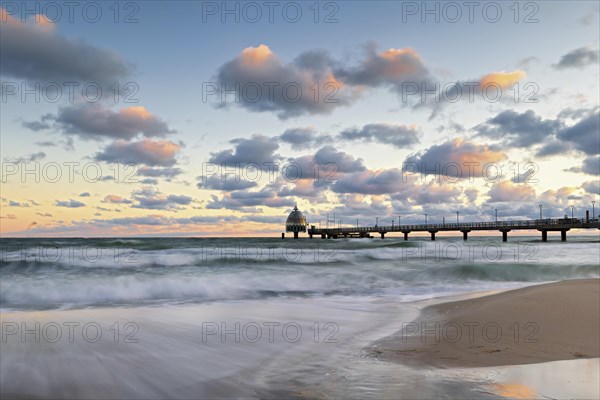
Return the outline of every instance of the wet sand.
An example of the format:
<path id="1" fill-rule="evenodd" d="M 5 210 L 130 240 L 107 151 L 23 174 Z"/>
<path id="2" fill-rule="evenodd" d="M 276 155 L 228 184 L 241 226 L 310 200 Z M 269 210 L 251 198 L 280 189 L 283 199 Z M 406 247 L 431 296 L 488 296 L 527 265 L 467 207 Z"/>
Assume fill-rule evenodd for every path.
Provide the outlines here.
<path id="1" fill-rule="evenodd" d="M 437 304 L 425 308 L 415 321 L 403 324 L 402 331 L 374 343 L 370 350 L 373 355 L 380 359 L 419 366 L 448 367 L 481 367 L 528 364 L 552 361 L 600 357 L 600 278 L 565 281 L 528 287 L 471 299 Z"/>

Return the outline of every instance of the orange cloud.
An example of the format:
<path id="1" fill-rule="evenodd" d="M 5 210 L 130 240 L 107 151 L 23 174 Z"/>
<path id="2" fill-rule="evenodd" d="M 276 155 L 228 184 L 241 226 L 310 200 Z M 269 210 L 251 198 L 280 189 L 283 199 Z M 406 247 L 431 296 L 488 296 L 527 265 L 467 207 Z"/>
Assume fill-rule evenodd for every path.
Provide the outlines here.
<path id="1" fill-rule="evenodd" d="M 42 14 L 38 14 L 33 17 L 33 19 L 39 28 L 48 29 L 50 30 L 54 28 L 54 22 Z"/>
<path id="2" fill-rule="evenodd" d="M 105 197 L 103 201 L 104 202 L 108 203 L 119 204 L 130 203 L 130 201 L 120 196 L 112 194 L 110 194 L 106 196 Z"/>
<path id="3" fill-rule="evenodd" d="M 343 82 L 337 79 L 333 73 L 332 72 L 328 72 L 325 79 L 325 85 L 331 84 L 335 85 L 335 89 L 339 89 L 345 86 Z"/>
<path id="4" fill-rule="evenodd" d="M 4 8 L 0 8 L 0 22 L 2 23 L 6 23 L 14 25 L 16 25 L 20 24 L 20 21 L 19 21 L 8 14 Z"/>
<path id="5" fill-rule="evenodd" d="M 398 49 L 391 48 L 378 54 L 386 63 L 385 71 L 387 76 L 401 76 L 414 74 L 423 69 L 422 61 L 420 55 L 414 50 L 410 48 Z"/>
<path id="6" fill-rule="evenodd" d="M 260 66 L 266 63 L 270 59 L 274 58 L 275 56 L 267 45 L 262 44 L 257 47 L 250 47 L 246 48 L 241 52 L 240 57 L 243 63 L 249 66 Z"/>
<path id="7" fill-rule="evenodd" d="M 405 55 L 410 55 L 412 56 L 420 59 L 419 55 L 416 51 L 411 48 L 399 49 L 397 49 L 391 48 L 387 50 L 380 53 L 380 56 L 383 58 L 391 61 Z"/>
<path id="8" fill-rule="evenodd" d="M 45 29 L 54 29 L 54 22 L 44 15 L 42 14 L 36 14 L 29 18 L 28 18 L 27 22 L 36 24 L 39 27 Z M 10 15 L 4 8 L 0 8 L 0 22 L 9 24 L 18 27 L 23 26 L 27 23 L 19 20 Z"/>
<path id="9" fill-rule="evenodd" d="M 488 145 L 480 145 L 467 142 L 463 139 L 457 138 L 451 142 L 452 149 L 449 152 L 456 154 L 457 158 L 456 161 L 462 164 L 471 163 L 493 163 L 501 161 L 505 159 L 506 155 L 499 151 L 491 150 Z"/>
<path id="10" fill-rule="evenodd" d="M 136 118 L 143 119 L 147 119 L 152 118 L 152 114 L 148 111 L 142 106 L 133 106 L 121 110 L 118 112 L 122 115 L 126 117 Z"/>
<path id="11" fill-rule="evenodd" d="M 527 74 L 523 71 L 519 70 L 516 70 L 512 72 L 507 72 L 503 71 L 499 72 L 493 72 L 484 76 L 480 79 L 479 83 L 481 87 L 485 87 L 488 85 L 497 85 L 504 89 L 525 78 Z"/>
<path id="12" fill-rule="evenodd" d="M 150 166 L 173 166 L 176 162 L 175 157 L 182 147 L 180 145 L 170 141 L 162 140 L 154 141 L 149 139 L 145 139 L 135 142 L 130 142 L 120 139 L 110 144 L 101 152 L 96 154 L 96 161 L 117 162 L 139 164 Z"/>
<path id="13" fill-rule="evenodd" d="M 169 158 L 173 156 L 180 151 L 180 146 L 174 142 L 168 141 L 154 141 L 147 139 L 145 139 L 138 143 L 140 144 L 140 148 L 145 152 L 153 154 L 162 158 Z"/>
<path id="14" fill-rule="evenodd" d="M 536 195 L 535 190 L 530 186 L 522 183 L 517 185 L 508 180 L 499 182 L 493 185 L 489 192 L 490 201 L 495 202 L 527 201 L 530 201 L 534 199 Z"/>

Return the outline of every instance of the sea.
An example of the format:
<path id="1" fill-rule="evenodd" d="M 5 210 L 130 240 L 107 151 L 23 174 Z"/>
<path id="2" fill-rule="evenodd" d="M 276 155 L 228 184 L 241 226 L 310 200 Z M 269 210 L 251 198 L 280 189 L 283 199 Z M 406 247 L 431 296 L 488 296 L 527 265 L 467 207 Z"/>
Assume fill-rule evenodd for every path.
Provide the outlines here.
<path id="1" fill-rule="evenodd" d="M 355 239 L 205 238 L 143 238 L 1 239 L 0 308 L 1 323 L 0 392 L 3 398 L 274 398 L 390 398 L 504 398 L 499 388 L 511 385 L 526 385 L 539 397 L 598 397 L 598 359 L 553 362 L 536 365 L 474 369 L 417 369 L 378 360 L 365 350 L 375 340 L 394 334 L 416 318 L 426 305 L 555 281 L 600 277 L 600 236 L 569 235 L 566 243 L 550 233 L 547 243 L 537 236 L 510 236 L 505 244 L 499 236 L 439 237 L 433 242 L 428 237 Z"/>

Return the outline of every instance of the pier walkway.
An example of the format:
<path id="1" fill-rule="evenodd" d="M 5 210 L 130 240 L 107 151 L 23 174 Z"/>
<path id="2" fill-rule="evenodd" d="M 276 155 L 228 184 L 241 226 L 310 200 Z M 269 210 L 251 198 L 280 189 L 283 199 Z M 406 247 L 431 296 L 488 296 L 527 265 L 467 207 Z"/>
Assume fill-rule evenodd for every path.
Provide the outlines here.
<path id="1" fill-rule="evenodd" d="M 502 233 L 502 238 L 505 243 L 508 237 L 508 232 L 515 230 L 536 230 L 541 232 L 542 241 L 547 241 L 548 232 L 557 231 L 561 232 L 561 240 L 566 241 L 568 231 L 572 229 L 600 229 L 599 219 L 581 218 L 551 218 L 547 219 L 525 220 L 486 222 L 469 222 L 459 223 L 425 224 L 353 227 L 319 228 L 312 225 L 307 232 L 310 238 L 320 235 L 322 239 L 349 238 L 366 238 L 371 237 L 371 233 L 379 234 L 382 240 L 389 232 L 400 232 L 404 234 L 404 240 L 408 240 L 409 232 L 426 232 L 430 233 L 431 240 L 435 240 L 437 232 L 462 232 L 464 241 L 468 239 L 468 233 L 472 231 L 498 231 Z"/>

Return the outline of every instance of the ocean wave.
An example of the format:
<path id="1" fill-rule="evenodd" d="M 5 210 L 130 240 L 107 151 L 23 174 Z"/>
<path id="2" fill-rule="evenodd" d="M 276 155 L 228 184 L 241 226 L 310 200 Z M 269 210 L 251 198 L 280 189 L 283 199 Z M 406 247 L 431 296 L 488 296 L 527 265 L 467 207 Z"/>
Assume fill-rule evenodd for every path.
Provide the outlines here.
<path id="1" fill-rule="evenodd" d="M 530 249 L 515 248 L 518 244 L 500 244 L 491 241 L 475 240 L 466 248 L 462 241 L 433 243 L 422 241 L 405 242 L 400 240 L 327 240 L 283 241 L 259 239 L 238 240 L 224 239 L 165 239 L 162 250 L 153 249 L 159 242 L 153 239 L 54 240 L 46 239 L 42 248 L 68 250 L 43 253 L 29 241 L 21 248 L 4 249 L 0 263 L 0 308 L 33 308 L 79 307 L 174 302 L 207 302 L 231 300 L 249 300 L 279 297 L 330 296 L 392 296 L 399 301 L 530 284 L 558 280 L 600 277 L 600 268 L 597 264 L 598 251 L 588 242 L 563 244 L 550 242 L 533 258 Z M 83 244 L 98 243 L 104 245 L 85 253 Z M 490 249 L 503 251 L 500 256 L 493 255 L 482 257 Z M 462 257 L 456 257 L 456 247 L 463 247 Z"/>

